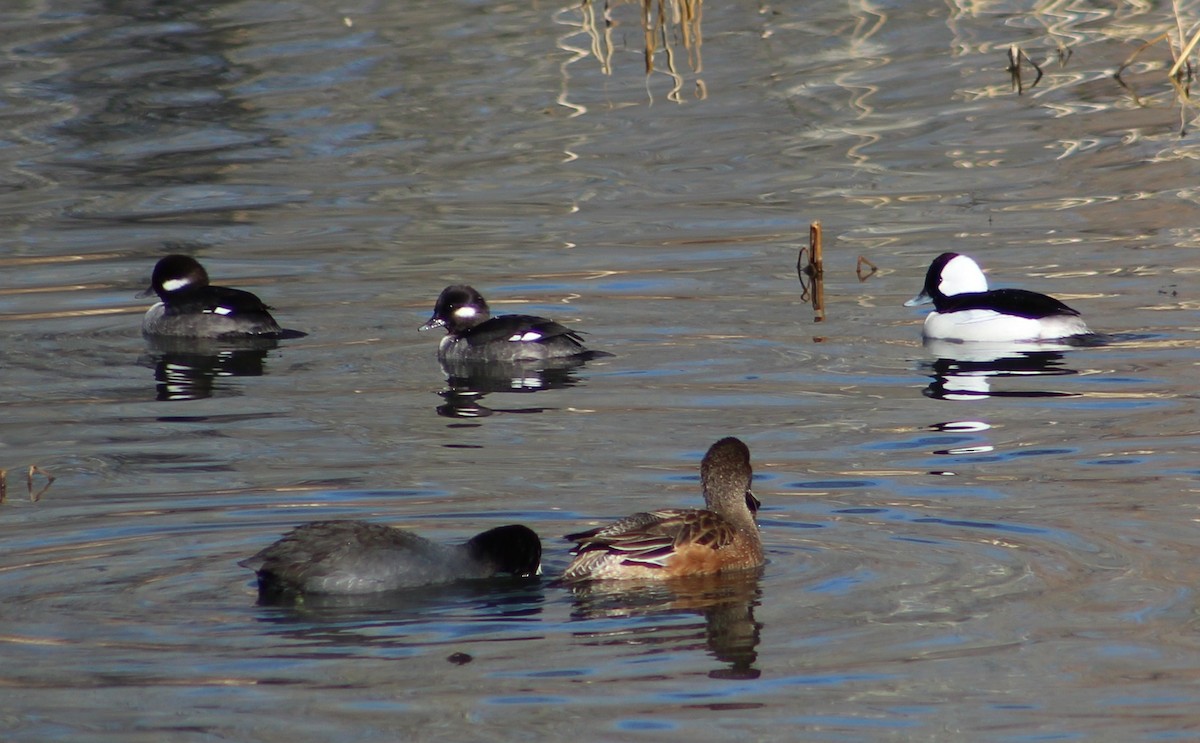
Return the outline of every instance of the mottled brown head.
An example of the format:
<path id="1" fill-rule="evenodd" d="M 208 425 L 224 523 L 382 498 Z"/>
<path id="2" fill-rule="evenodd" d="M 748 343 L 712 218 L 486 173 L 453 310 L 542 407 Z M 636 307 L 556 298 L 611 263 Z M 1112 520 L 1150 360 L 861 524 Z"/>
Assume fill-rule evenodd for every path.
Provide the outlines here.
<path id="1" fill-rule="evenodd" d="M 750 490 L 753 474 L 748 447 L 740 440 L 734 437 L 727 437 L 716 442 L 708 450 L 701 465 L 701 476 L 707 509 L 719 514 L 741 528 L 755 528 L 754 519 L 759 503 Z"/>

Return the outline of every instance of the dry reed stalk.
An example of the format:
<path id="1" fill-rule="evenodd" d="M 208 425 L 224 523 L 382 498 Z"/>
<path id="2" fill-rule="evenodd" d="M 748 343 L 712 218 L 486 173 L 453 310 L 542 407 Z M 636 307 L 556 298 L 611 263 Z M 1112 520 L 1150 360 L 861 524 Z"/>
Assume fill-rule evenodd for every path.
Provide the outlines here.
<path id="1" fill-rule="evenodd" d="M 1009 65 L 1007 69 L 1011 77 L 1013 89 L 1017 90 L 1018 94 L 1022 95 L 1025 89 L 1022 78 L 1021 67 L 1022 60 L 1033 66 L 1037 73 L 1036 80 L 1027 88 L 1031 90 L 1039 83 L 1043 76 L 1043 69 L 1035 62 L 1017 45 L 1013 44 L 1008 49 Z"/>
<path id="2" fill-rule="evenodd" d="M 811 301 L 813 309 L 817 314 L 814 318 L 814 322 L 822 322 L 825 317 L 824 311 L 823 262 L 822 230 L 820 221 L 810 222 L 810 243 L 808 248 L 801 247 L 797 260 L 797 273 L 802 289 L 802 299 Z M 806 252 L 808 257 L 807 263 L 805 259 Z"/>
<path id="3" fill-rule="evenodd" d="M 860 255 L 857 260 L 856 267 L 856 274 L 860 282 L 864 282 L 878 272 L 878 267 L 872 262 L 864 256 Z M 870 270 L 864 274 L 863 269 L 864 265 L 869 267 Z"/>

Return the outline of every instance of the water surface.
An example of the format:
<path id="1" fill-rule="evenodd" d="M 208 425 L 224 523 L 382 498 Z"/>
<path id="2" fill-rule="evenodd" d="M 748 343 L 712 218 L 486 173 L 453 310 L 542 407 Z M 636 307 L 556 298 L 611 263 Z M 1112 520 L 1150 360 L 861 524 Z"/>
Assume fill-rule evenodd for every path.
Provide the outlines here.
<path id="1" fill-rule="evenodd" d="M 1083 5 L 1040 11 L 1016 3 L 708 5 L 688 37 L 672 22 L 647 77 L 637 7 L 593 8 L 573 4 L 160 2 L 23 4 L 0 12 L 4 248 L 0 248 L 5 502 L 0 508 L 3 738 L 14 741 L 697 739 L 911 740 L 1188 739 L 1196 728 L 1195 545 L 1198 194 L 1192 112 L 1173 101 L 1165 46 L 1143 52 L 1118 85 L 1110 75 L 1143 41 L 1176 24 L 1167 10 Z M 550 577 L 569 560 L 559 535 L 641 509 L 699 504 L 697 465 L 708 444 L 732 434 L 751 445 L 769 563 L 759 575 L 615 593 L 509 583 L 299 609 L 261 606 L 240 560 L 306 519 L 362 517 L 452 542 L 501 523 L 524 522 L 543 535 Z M 919 312 L 904 307 L 934 256 L 949 249 L 973 254 L 998 286 L 1021 286 L 1062 297 L 1111 339 L 1101 347 L 990 355 L 921 346 Z M 499 310 L 553 315 L 615 355 L 570 370 L 487 380 L 447 380 L 435 359 L 436 337 L 416 332 L 445 284 L 471 282 Z M 262 348 L 179 349 L 150 346 L 139 335 L 142 289 L 158 256 L 194 254 L 218 281 L 257 292 L 306 337 Z M 825 227 L 824 320 L 803 299 L 794 264 L 814 219 Z M 1046 69 L 1037 86 L 1017 94 L 1004 67 L 1014 42 Z M 860 254 L 881 269 L 861 283 L 854 272 Z"/>

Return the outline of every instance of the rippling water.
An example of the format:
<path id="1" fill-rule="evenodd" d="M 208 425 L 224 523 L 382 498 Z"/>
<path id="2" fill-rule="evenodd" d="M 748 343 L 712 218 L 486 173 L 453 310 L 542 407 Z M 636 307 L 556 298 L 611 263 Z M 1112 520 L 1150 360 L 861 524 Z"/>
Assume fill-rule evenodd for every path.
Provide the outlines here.
<path id="1" fill-rule="evenodd" d="M 699 18 L 666 19 L 648 77 L 638 8 L 544 4 L 104 1 L 25 3 L 0 11 L 3 227 L 0 294 L 4 370 L 0 584 L 0 737 L 14 741 L 696 739 L 910 740 L 1187 739 L 1196 735 L 1196 432 L 1198 136 L 1167 80 L 1171 56 L 1162 43 L 1139 54 L 1119 85 L 1110 74 L 1152 36 L 1177 26 L 1169 10 L 1138 5 L 918 4 L 708 4 Z M 760 574 L 619 592 L 503 584 L 298 608 L 258 606 L 250 573 L 235 564 L 300 521 L 357 517 L 404 526 L 446 542 L 519 520 L 543 535 L 549 576 L 569 560 L 559 535 L 638 509 L 698 505 L 698 458 L 723 435 L 742 436 L 753 450 L 768 564 Z M 975 255 L 998 286 L 1022 286 L 1063 297 L 1109 338 L 1103 346 L 1028 353 L 920 345 L 920 313 L 900 306 L 919 289 L 929 260 L 946 249 Z M 467 281 L 499 310 L 550 314 L 616 355 L 570 369 L 448 380 L 435 360 L 436 338 L 416 333 L 443 285 Z M 252 348 L 147 346 L 138 330 L 152 264 L 170 251 L 196 255 L 218 282 L 254 290 L 308 337 Z M 822 322 L 803 296 L 794 267 L 812 220 L 823 222 L 826 250 Z M 1005 69 L 1011 43 L 1045 68 L 1043 79 L 1017 94 Z M 880 269 L 862 282 L 854 274 L 859 255 Z"/>

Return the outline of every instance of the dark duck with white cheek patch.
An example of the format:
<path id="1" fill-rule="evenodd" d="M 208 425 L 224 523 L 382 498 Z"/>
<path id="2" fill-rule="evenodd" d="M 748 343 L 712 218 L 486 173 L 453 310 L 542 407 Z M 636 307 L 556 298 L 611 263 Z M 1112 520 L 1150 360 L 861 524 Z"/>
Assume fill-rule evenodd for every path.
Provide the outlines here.
<path id="1" fill-rule="evenodd" d="M 559 359 L 585 359 L 608 354 L 589 350 L 583 345 L 580 333 L 549 319 L 530 315 L 503 315 L 492 317 L 485 299 L 472 286 L 452 285 L 441 291 L 432 316 L 419 330 L 444 327 L 448 333 L 439 343 L 439 359 L 445 362 L 514 362 Z"/>
<path id="2" fill-rule="evenodd" d="M 257 296 L 247 291 L 211 285 L 206 271 L 195 259 L 184 255 L 169 255 L 159 260 L 154 269 L 150 288 L 140 296 L 156 293 L 161 301 L 150 308 L 144 316 L 142 330 L 145 336 L 216 339 L 247 338 L 281 338 L 289 334 L 304 335 L 295 331 L 284 331 L 270 314 L 269 309 Z"/>
<path id="3" fill-rule="evenodd" d="M 257 572 L 260 593 L 265 595 L 286 594 L 359 595 L 501 576 L 531 577 L 541 573 L 541 543 L 536 533 L 522 525 L 501 526 L 481 533 L 461 545 L 445 545 L 436 543 L 405 530 L 362 521 L 319 521 L 298 526 L 274 543 L 239 564 Z"/>
<path id="4" fill-rule="evenodd" d="M 574 558 L 561 579 L 567 583 L 590 580 L 664 580 L 676 577 L 711 574 L 756 568 L 764 564 L 762 545 L 755 517 L 760 504 L 751 491 L 752 471 L 748 447 L 737 438 L 729 437 L 713 443 L 701 463 L 701 477 L 706 509 L 665 509 L 634 514 L 609 525 L 564 537 L 578 543 L 572 552 Z"/>
<path id="5" fill-rule="evenodd" d="M 975 261 L 964 255 L 948 252 L 937 257 L 929 267 L 922 292 L 904 304 L 909 307 L 932 302 L 936 310 L 925 317 L 923 336 L 929 339 L 968 342 L 1012 342 L 1061 340 L 1093 335 L 1077 311 L 1058 300 L 1043 294 L 1021 289 L 988 289 L 987 280 Z"/>

